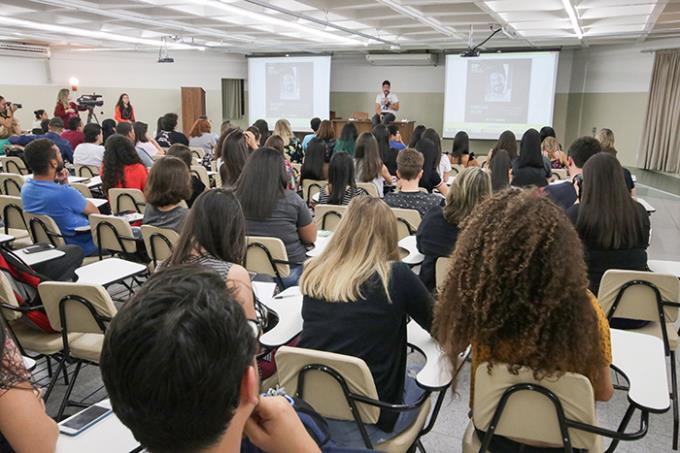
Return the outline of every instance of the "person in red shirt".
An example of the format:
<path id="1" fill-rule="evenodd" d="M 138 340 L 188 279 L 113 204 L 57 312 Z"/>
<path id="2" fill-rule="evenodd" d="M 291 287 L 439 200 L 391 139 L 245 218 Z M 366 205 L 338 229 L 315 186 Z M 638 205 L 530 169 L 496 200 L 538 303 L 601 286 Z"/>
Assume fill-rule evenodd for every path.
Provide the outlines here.
<path id="1" fill-rule="evenodd" d="M 115 108 L 114 118 L 118 123 L 122 122 L 126 122 L 135 123 L 135 115 L 133 106 L 130 104 L 129 97 L 126 93 L 120 94 L 120 96 Z"/>
<path id="2" fill-rule="evenodd" d="M 126 188 L 137 189 L 144 191 L 148 175 L 146 167 L 142 164 L 134 146 L 128 138 L 119 134 L 114 134 L 106 140 L 103 162 L 101 169 L 102 186 L 104 193 L 108 196 L 109 189 L 116 188 Z"/>
<path id="3" fill-rule="evenodd" d="M 61 137 L 68 141 L 72 146 L 74 150 L 79 144 L 84 143 L 84 137 L 82 121 L 79 117 L 73 117 L 69 119 L 67 125 L 68 129 L 61 133 Z"/>
<path id="4" fill-rule="evenodd" d="M 66 88 L 60 90 L 58 94 L 57 101 L 54 111 L 54 117 L 61 118 L 64 124 L 68 124 L 69 118 L 73 117 L 78 116 L 78 107 L 74 102 L 70 101 L 69 97 L 70 91 Z"/>

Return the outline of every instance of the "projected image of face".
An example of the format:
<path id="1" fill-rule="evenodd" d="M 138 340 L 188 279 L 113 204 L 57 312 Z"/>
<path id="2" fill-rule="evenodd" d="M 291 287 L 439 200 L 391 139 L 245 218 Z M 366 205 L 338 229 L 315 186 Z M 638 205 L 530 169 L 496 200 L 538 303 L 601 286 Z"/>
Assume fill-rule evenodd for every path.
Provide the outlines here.
<path id="1" fill-rule="evenodd" d="M 485 97 L 486 102 L 511 102 L 511 85 L 508 81 L 508 75 L 509 65 L 504 64 L 504 65 L 493 68 L 488 75 L 488 82 Z"/>
<path id="2" fill-rule="evenodd" d="M 297 82 L 296 69 L 295 67 L 291 67 L 289 72 L 284 72 L 281 77 L 280 82 L 280 100 L 300 100 L 300 90 Z"/>

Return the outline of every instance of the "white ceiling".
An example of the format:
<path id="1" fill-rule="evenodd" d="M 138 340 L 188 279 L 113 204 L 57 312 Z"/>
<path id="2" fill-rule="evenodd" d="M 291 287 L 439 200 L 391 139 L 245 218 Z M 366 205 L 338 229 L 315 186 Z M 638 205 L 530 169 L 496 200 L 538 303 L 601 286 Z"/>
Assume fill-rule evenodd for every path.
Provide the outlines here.
<path id="1" fill-rule="evenodd" d="M 492 27 L 504 29 L 488 43 L 488 47 L 524 47 L 587 46 L 608 43 L 633 43 L 659 38 L 680 37 L 680 0 L 485 0 L 475 1 L 453 0 L 2 0 L 0 11 L 0 41 L 14 41 L 86 49 L 158 50 L 164 36 L 172 48 L 213 49 L 228 52 L 250 53 L 263 52 L 324 52 L 425 49 L 459 49 L 467 47 L 470 31 L 475 45 L 489 35 Z"/>

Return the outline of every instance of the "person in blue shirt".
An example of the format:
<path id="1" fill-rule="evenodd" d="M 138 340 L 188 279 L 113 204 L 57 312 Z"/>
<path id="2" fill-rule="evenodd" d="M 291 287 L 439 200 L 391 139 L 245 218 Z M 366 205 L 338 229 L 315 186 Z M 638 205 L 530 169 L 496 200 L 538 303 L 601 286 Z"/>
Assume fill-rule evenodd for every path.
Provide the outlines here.
<path id="1" fill-rule="evenodd" d="M 89 226 L 88 215 L 93 214 L 98 214 L 99 210 L 78 191 L 68 185 L 68 171 L 64 167 L 64 163 L 58 148 L 53 142 L 48 139 L 41 138 L 31 141 L 24 150 L 24 154 L 27 164 L 33 169 L 33 176 L 22 186 L 21 195 L 25 212 L 50 216 L 58 226 L 67 244 L 72 244 L 81 247 L 86 256 L 95 255 L 97 251 L 90 232 L 78 232 L 76 228 Z"/>
<path id="2" fill-rule="evenodd" d="M 23 135 L 10 137 L 9 142 L 14 145 L 26 146 L 33 141 L 39 139 L 50 139 L 58 148 L 62 157 L 69 162 L 73 164 L 73 149 L 71 143 L 67 140 L 61 137 L 64 127 L 63 119 L 55 117 L 49 120 L 47 133 L 43 135 Z"/>
<path id="3" fill-rule="evenodd" d="M 402 139 L 398 127 L 394 125 L 388 125 L 389 135 L 389 147 L 396 150 L 400 151 L 406 148 L 406 145 L 402 141 Z"/>
<path id="4" fill-rule="evenodd" d="M 321 119 L 317 117 L 315 117 L 310 121 L 310 125 L 313 131 L 313 133 L 305 135 L 303 139 L 302 144 L 303 151 L 306 151 L 308 145 L 311 140 L 316 137 L 316 132 L 317 132 L 319 128 L 321 123 Z"/>

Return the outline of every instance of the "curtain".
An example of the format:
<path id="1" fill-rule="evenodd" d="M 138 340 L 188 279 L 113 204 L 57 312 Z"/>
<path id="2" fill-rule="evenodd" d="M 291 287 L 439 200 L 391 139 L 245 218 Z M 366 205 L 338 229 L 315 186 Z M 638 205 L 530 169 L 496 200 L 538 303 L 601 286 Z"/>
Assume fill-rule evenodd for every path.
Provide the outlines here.
<path id="1" fill-rule="evenodd" d="M 243 79 L 222 79 L 222 114 L 223 120 L 237 120 L 242 119 L 244 111 L 243 107 L 244 103 L 243 94 Z"/>
<path id="2" fill-rule="evenodd" d="M 680 173 L 680 49 L 664 50 L 656 52 L 652 76 L 648 106 L 641 144 L 640 163 L 644 169 L 675 173 Z"/>

